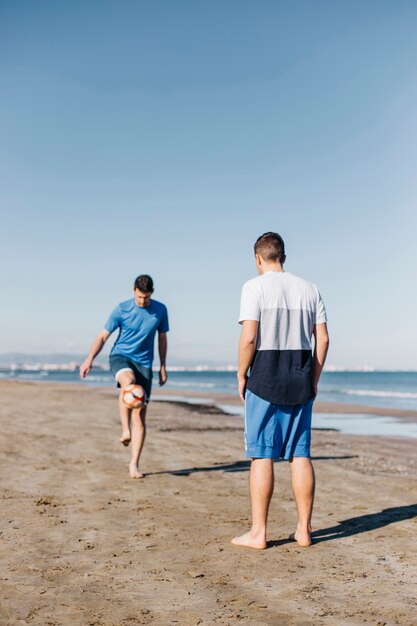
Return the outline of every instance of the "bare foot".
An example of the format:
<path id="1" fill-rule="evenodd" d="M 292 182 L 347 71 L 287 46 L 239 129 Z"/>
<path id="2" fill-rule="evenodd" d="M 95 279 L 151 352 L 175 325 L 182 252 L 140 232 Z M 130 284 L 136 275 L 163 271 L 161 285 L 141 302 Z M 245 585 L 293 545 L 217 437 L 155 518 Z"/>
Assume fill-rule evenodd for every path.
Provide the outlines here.
<path id="1" fill-rule="evenodd" d="M 307 547 L 311 546 L 312 542 L 310 532 L 306 531 L 302 532 L 298 530 L 291 534 L 290 533 L 289 540 L 291 541 L 295 541 L 301 547 Z"/>
<path id="2" fill-rule="evenodd" d="M 128 446 L 131 440 L 131 434 L 129 430 L 122 432 L 122 436 L 120 437 L 120 441 L 124 446 Z"/>
<path id="3" fill-rule="evenodd" d="M 140 479 L 144 478 L 144 473 L 143 475 L 140 471 L 139 473 L 138 467 L 134 464 L 130 463 L 129 466 L 129 474 L 131 478 L 136 479 Z"/>
<path id="4" fill-rule="evenodd" d="M 261 550 L 266 549 L 267 545 L 266 540 L 264 535 L 256 535 L 251 531 L 250 531 L 240 536 L 235 537 L 230 541 L 233 545 L 251 548 Z"/>

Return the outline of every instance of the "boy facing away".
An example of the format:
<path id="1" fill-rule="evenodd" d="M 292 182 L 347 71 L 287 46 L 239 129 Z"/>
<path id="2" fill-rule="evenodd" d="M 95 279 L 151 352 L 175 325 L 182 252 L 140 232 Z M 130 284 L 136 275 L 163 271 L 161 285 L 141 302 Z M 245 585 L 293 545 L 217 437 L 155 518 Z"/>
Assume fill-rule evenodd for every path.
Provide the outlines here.
<path id="1" fill-rule="evenodd" d="M 268 511 L 274 488 L 274 460 L 282 458 L 290 462 L 292 473 L 292 483 L 298 514 L 298 522 L 295 532 L 289 537 L 305 548 L 311 544 L 311 523 L 315 486 L 314 470 L 310 458 L 311 424 L 313 402 L 317 394 L 317 387 L 328 349 L 327 317 L 322 299 L 315 285 L 284 270 L 285 248 L 283 239 L 276 233 L 268 232 L 258 238 L 254 246 L 256 264 L 259 276 L 245 283 L 242 290 L 239 321 L 242 325 L 238 359 L 238 392 L 245 405 L 245 442 L 246 456 L 252 459 L 250 474 L 250 491 L 252 514 L 252 525 L 250 531 L 231 540 L 234 545 L 260 549 L 267 548 L 266 532 Z M 312 354 L 312 336 L 316 339 Z"/>

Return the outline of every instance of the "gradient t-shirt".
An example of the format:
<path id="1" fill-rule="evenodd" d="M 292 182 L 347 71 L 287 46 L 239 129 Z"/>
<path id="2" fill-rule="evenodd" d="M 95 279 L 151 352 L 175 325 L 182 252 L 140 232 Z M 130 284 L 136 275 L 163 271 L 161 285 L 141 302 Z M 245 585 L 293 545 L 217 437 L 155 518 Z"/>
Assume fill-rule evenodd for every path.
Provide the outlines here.
<path id="1" fill-rule="evenodd" d="M 242 289 L 239 322 L 254 320 L 259 322 L 256 351 L 251 366 L 247 388 L 261 398 L 275 404 L 295 405 L 305 402 L 314 396 L 312 369 L 312 339 L 314 325 L 327 322 L 327 317 L 323 301 L 315 285 L 288 272 L 278 272 L 270 271 L 246 282 Z"/>

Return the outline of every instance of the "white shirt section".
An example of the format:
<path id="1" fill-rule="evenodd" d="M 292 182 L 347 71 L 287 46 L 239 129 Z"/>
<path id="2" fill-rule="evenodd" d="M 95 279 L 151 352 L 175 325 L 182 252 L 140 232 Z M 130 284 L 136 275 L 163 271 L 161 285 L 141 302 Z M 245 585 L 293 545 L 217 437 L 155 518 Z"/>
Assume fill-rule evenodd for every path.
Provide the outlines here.
<path id="1" fill-rule="evenodd" d="M 311 348 L 311 338 L 314 325 L 327 322 L 327 318 L 323 301 L 315 285 L 299 277 L 287 272 L 276 272 L 270 271 L 245 283 L 242 289 L 240 313 L 239 318 L 240 323 L 246 320 L 254 320 L 260 323 L 258 335 L 257 350 L 303 350 Z"/>
<path id="2" fill-rule="evenodd" d="M 327 316 L 323 300 L 319 292 L 316 287 L 317 295 L 317 304 L 316 313 L 315 324 L 319 324 L 328 322 L 327 321 Z"/>
<path id="3" fill-rule="evenodd" d="M 250 320 L 259 321 L 261 312 L 261 301 L 255 278 L 245 283 L 242 289 L 241 298 L 239 321 L 240 324 L 245 320 Z"/>

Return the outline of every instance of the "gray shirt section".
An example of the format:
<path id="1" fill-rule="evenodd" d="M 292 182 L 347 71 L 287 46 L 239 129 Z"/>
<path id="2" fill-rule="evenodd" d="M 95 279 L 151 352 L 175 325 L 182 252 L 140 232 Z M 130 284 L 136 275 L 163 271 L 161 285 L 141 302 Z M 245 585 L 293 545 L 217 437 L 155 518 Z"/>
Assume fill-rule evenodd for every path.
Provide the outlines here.
<path id="1" fill-rule="evenodd" d="M 314 322 L 314 312 L 297 309 L 264 309 L 262 312 L 257 340 L 256 350 L 307 350 L 311 348 L 311 337 L 313 332 Z"/>

